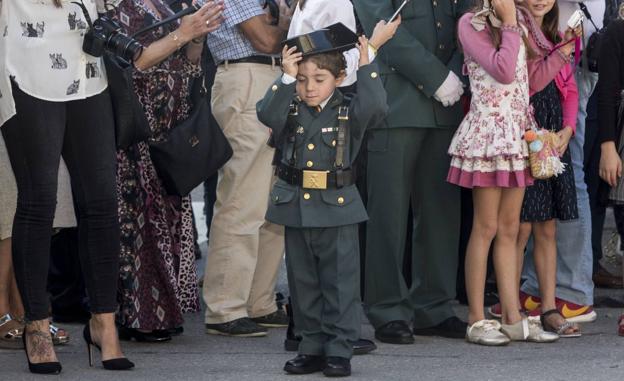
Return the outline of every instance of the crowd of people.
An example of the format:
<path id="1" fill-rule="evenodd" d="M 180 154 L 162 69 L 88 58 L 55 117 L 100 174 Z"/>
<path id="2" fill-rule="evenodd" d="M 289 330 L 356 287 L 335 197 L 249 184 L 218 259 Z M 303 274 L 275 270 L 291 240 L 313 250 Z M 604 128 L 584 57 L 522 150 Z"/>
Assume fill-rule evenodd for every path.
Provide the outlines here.
<path id="1" fill-rule="evenodd" d="M 31 373 L 60 373 L 62 368 L 53 348 L 71 340 L 59 323 L 82 321 L 91 365 L 93 347 L 99 350 L 104 369 L 127 370 L 136 366 L 123 354 L 119 339 L 162 344 L 183 333 L 184 315 L 205 310 L 205 333 L 237 337 L 266 337 L 269 328 L 288 327 L 285 347 L 299 353 L 283 367 L 290 374 L 321 372 L 330 377 L 351 375 L 350 356 L 375 350 L 375 343 L 360 337 L 362 305 L 380 343 L 412 344 L 415 336 L 439 336 L 494 346 L 520 341 L 547 343 L 583 335 L 580 324 L 595 321 L 594 286 L 622 288 L 622 274 L 613 274 L 601 264 L 606 208 L 612 206 L 619 234 L 624 236 L 624 180 L 622 173 L 624 62 L 624 5 L 621 0 L 443 0 L 426 1 L 356 0 L 148 0 L 42 1 L 0 0 L 0 348 L 24 350 Z M 193 113 L 193 90 L 198 82 L 211 84 L 209 101 L 213 117 L 232 149 L 232 158 L 206 183 L 209 242 L 203 280 L 197 278 L 196 258 L 201 257 L 190 195 L 171 194 L 152 158 L 151 143 L 162 142 Z M 131 86 L 149 127 L 149 137 L 122 147 L 116 139 L 117 117 L 106 71 L 110 61 L 86 53 L 94 20 L 105 16 L 120 28 L 109 32 L 135 37 L 139 52 L 130 58 Z M 278 302 L 274 287 L 285 255 L 290 299 Z M 143 34 L 143 29 L 190 8 L 186 15 Z M 468 322 L 456 316 L 455 298 L 468 305 Z M 109 53 L 123 54 L 107 39 Z M 617 330 L 624 337 L 622 317 Z"/>

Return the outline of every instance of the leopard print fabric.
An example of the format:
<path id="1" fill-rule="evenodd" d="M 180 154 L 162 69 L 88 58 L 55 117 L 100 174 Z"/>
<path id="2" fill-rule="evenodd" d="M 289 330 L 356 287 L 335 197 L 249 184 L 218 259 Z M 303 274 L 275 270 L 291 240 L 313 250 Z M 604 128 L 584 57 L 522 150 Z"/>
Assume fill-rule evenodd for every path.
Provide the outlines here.
<path id="1" fill-rule="evenodd" d="M 119 289 L 120 310 L 117 319 L 123 326 L 148 330 L 167 329 L 180 326 L 183 322 L 182 314 L 199 311 L 200 306 L 196 275 L 192 206 L 190 197 L 168 196 L 164 189 L 151 160 L 147 143 L 142 142 L 118 152 L 118 176 L 119 218 L 122 232 Z M 151 140 L 162 140 L 170 129 L 188 117 L 190 108 L 189 99 L 189 87 L 191 79 L 201 74 L 201 68 L 189 62 L 182 48 L 156 66 L 143 72 L 135 71 L 134 76 L 135 91 L 145 110 L 152 133 Z M 122 0 L 116 8 L 118 19 L 129 35 L 158 18 L 141 0 Z M 145 46 L 165 36 L 178 25 L 173 25 L 155 30 L 141 37 L 140 41 Z M 168 7 L 158 0 L 153 0 L 160 14 L 165 17 L 173 13 Z"/>

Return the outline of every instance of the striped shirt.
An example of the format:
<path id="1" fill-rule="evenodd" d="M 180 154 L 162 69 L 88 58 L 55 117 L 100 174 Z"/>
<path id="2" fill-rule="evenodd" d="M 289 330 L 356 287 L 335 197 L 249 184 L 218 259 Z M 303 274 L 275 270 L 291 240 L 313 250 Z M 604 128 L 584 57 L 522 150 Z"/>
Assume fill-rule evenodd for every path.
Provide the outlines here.
<path id="1" fill-rule="evenodd" d="M 220 28 L 207 36 L 207 43 L 216 63 L 218 64 L 226 60 L 234 60 L 256 55 L 264 55 L 254 49 L 250 41 L 246 38 L 238 27 L 239 24 L 256 16 L 266 14 L 260 4 L 260 0 L 224 0 L 224 22 Z"/>

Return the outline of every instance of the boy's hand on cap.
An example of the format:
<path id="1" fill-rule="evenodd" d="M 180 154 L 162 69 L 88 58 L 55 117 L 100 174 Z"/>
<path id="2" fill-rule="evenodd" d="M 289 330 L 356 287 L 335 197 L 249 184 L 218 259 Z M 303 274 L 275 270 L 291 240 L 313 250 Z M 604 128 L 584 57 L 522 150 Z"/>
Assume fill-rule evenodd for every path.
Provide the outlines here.
<path id="1" fill-rule="evenodd" d="M 287 45 L 285 45 L 282 51 L 282 69 L 284 73 L 289 75 L 293 77 L 296 77 L 298 73 L 298 64 L 302 59 L 302 53 L 296 51 L 296 46 L 294 46 L 289 49 Z"/>
<path id="2" fill-rule="evenodd" d="M 369 42 L 366 36 L 363 35 L 358 38 L 357 50 L 358 48 L 360 56 L 359 62 L 359 66 L 361 67 L 370 63 L 368 51 Z"/>

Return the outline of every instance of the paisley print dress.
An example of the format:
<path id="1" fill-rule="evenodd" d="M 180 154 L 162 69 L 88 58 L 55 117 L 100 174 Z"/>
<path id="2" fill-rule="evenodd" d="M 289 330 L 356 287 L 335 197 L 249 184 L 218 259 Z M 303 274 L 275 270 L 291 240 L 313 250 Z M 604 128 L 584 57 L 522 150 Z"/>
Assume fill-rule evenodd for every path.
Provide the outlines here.
<path id="1" fill-rule="evenodd" d="M 200 306 L 196 275 L 192 208 L 190 197 L 169 196 L 164 190 L 150 157 L 148 143 L 142 142 L 118 152 L 118 169 L 117 176 L 119 219 L 121 227 L 121 251 L 119 289 L 120 310 L 118 314 L 118 322 L 125 327 L 153 330 L 168 329 L 182 325 L 184 313 L 199 311 Z M 170 129 L 188 117 L 190 109 L 189 88 L 192 79 L 201 75 L 201 69 L 186 58 L 185 49 L 180 49 L 158 65 L 142 72 L 135 69 L 134 78 L 134 87 L 147 115 L 152 134 L 151 140 L 162 140 Z M 124 0 L 116 2 L 116 16 L 128 35 L 171 14 L 171 9 L 160 0 L 151 0 L 158 10 L 157 14 L 140 0 Z M 173 23 L 138 37 L 144 47 L 162 38 L 178 27 Z"/>

